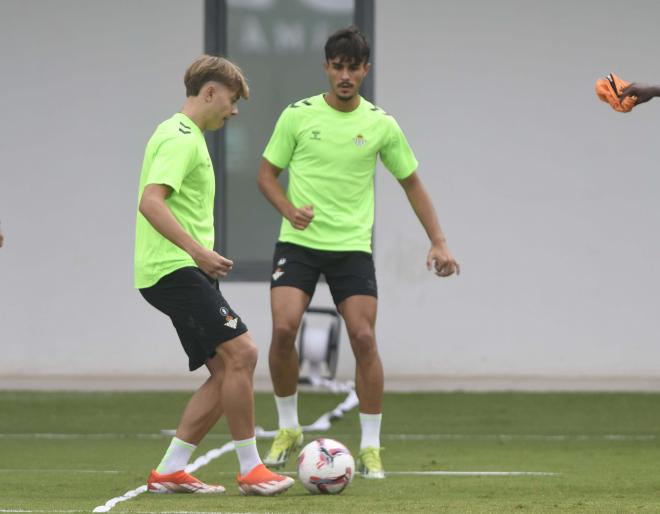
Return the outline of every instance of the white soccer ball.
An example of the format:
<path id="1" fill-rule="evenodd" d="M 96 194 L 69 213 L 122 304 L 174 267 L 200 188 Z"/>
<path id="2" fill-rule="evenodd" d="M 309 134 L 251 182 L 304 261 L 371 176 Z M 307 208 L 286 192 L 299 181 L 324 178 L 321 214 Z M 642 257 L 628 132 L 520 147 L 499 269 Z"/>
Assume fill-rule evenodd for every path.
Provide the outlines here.
<path id="1" fill-rule="evenodd" d="M 319 438 L 306 445 L 300 453 L 297 462 L 297 468 L 298 476 L 305 488 L 313 494 L 340 494 L 350 483 L 354 474 L 354 460 L 350 452 L 343 444 L 331 439 Z"/>

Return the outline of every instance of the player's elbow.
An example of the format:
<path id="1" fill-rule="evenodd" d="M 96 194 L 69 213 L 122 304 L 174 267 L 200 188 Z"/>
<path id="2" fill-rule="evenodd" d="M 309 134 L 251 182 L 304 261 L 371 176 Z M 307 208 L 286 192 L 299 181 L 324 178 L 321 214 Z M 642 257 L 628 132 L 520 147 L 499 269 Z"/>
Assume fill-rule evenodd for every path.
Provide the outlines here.
<path id="1" fill-rule="evenodd" d="M 145 187 L 140 198 L 138 208 L 139 212 L 148 219 L 150 219 L 157 213 L 159 209 L 166 207 L 165 200 L 171 194 L 172 190 L 170 187 L 162 184 L 150 184 Z"/>
<path id="2" fill-rule="evenodd" d="M 150 219 L 153 217 L 155 211 L 158 207 L 158 199 L 151 195 L 146 192 L 141 196 L 138 208 L 139 211 L 145 218 Z"/>
<path id="3" fill-rule="evenodd" d="M 139 211 L 144 217 L 149 218 L 150 211 L 149 200 L 147 196 L 146 198 L 144 194 L 142 196 L 139 203 L 138 209 Z"/>

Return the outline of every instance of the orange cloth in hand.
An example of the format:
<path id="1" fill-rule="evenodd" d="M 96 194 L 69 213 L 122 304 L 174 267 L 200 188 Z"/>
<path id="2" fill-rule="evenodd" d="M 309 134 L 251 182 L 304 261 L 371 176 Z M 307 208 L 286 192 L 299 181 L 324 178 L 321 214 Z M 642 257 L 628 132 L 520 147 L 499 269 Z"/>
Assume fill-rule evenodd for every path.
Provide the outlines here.
<path id="1" fill-rule="evenodd" d="M 598 97 L 603 101 L 609 103 L 612 108 L 619 112 L 630 112 L 636 104 L 637 98 L 633 96 L 626 96 L 622 102 L 620 98 L 622 91 L 631 84 L 623 80 L 612 72 L 606 78 L 598 79 L 595 85 L 595 90 Z"/>

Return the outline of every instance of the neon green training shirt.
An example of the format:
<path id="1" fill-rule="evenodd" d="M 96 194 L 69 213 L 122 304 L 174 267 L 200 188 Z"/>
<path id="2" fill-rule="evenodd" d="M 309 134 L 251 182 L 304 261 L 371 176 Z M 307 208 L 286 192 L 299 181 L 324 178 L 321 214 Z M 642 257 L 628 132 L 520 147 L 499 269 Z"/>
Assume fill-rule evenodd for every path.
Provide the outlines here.
<path id="1" fill-rule="evenodd" d="M 347 113 L 331 108 L 322 94 L 292 104 L 283 111 L 263 155 L 272 165 L 289 170 L 288 200 L 297 208 L 313 205 L 314 218 L 304 231 L 295 229 L 285 217 L 282 221 L 279 240 L 319 250 L 371 252 L 371 240 L 374 217 L 374 174 L 378 154 L 387 169 L 399 180 L 409 177 L 418 167 L 418 163 L 402 131 L 394 118 L 361 97 L 357 109 Z"/>
<path id="2" fill-rule="evenodd" d="M 184 230 L 203 247 L 212 249 L 214 244 L 214 219 L 213 215 L 215 188 L 214 172 L 204 137 L 198 126 L 184 114 L 178 113 L 159 125 L 147 144 L 139 184 L 138 206 L 145 187 L 149 184 L 163 184 L 172 188 L 172 193 L 166 200 L 167 205 Z M 136 225 L 134 284 L 136 288 L 145 288 L 153 285 L 164 276 L 183 267 L 196 265 L 193 259 L 184 251 L 160 234 L 138 210 Z"/>

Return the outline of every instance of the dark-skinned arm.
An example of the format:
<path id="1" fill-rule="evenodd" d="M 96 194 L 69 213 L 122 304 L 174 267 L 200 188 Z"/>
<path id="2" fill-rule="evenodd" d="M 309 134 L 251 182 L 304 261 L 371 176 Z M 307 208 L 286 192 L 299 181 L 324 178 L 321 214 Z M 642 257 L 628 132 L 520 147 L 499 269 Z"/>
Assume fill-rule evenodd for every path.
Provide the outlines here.
<path id="1" fill-rule="evenodd" d="M 632 83 L 622 91 L 621 98 L 621 102 L 625 98 L 629 96 L 637 97 L 635 105 L 647 102 L 653 98 L 660 96 L 660 85 L 649 85 L 636 83 Z"/>

